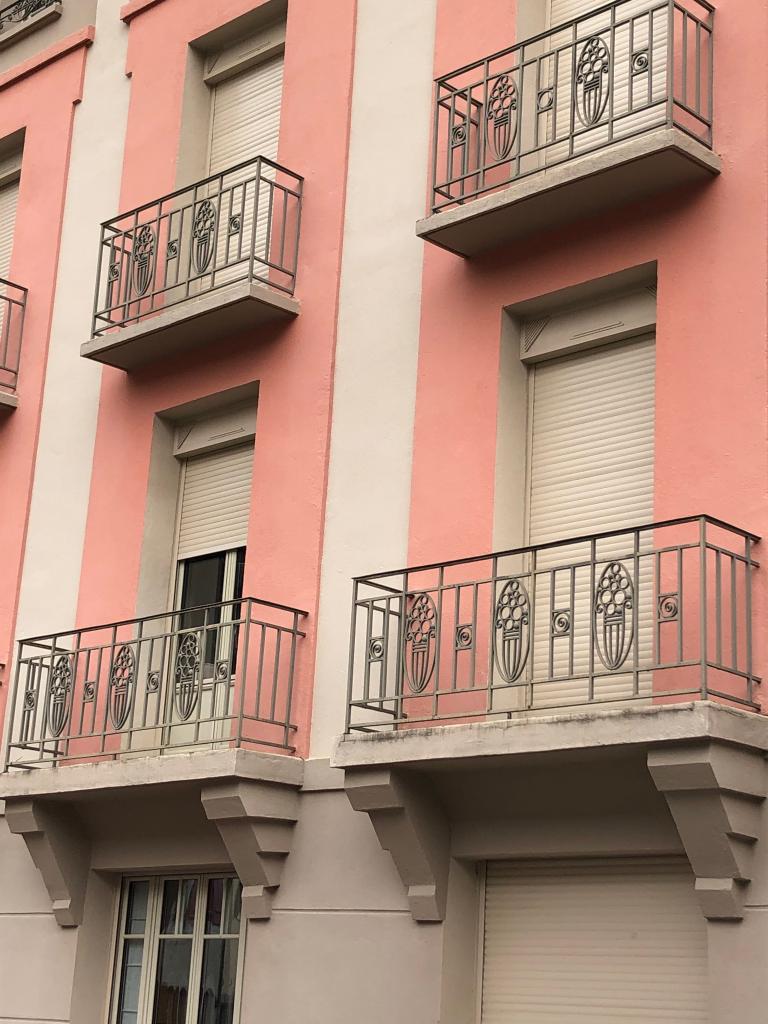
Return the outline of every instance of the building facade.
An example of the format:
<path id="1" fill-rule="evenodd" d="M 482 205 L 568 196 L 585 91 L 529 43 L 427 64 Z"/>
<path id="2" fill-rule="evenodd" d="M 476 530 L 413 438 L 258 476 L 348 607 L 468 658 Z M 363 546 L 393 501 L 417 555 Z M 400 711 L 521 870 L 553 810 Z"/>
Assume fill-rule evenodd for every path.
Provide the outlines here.
<path id="1" fill-rule="evenodd" d="M 762 711 L 767 594 L 760 539 L 768 527 L 767 76 L 768 14 L 758 2 L 692 0 L 389 0 L 17 0 L 0 8 L 0 565 L 0 713 L 3 723 L 0 831 L 0 1020 L 21 1024 L 233 1024 L 257 1019 L 418 1024 L 558 1024 L 611 1021 L 763 1024 L 768 997 L 768 725 Z"/>

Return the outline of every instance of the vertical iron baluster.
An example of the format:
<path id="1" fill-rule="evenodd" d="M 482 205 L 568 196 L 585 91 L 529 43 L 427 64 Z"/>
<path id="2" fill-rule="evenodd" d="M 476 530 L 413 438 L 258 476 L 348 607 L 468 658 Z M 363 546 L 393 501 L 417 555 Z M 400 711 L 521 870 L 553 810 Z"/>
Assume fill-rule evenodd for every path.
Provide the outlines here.
<path id="1" fill-rule="evenodd" d="M 454 586 L 454 639 L 452 655 L 452 671 L 450 685 L 451 690 L 455 691 L 457 687 L 458 653 L 458 627 L 460 623 L 460 613 L 461 585 L 459 584 Z"/>
<path id="2" fill-rule="evenodd" d="M 707 632 L 708 618 L 707 557 L 706 518 L 701 516 L 699 520 L 700 574 L 700 629 L 701 695 L 702 699 L 707 699 L 708 695 L 708 642 Z"/>
<path id="3" fill-rule="evenodd" d="M 721 569 L 721 553 L 718 548 L 715 552 L 715 626 L 716 660 L 719 666 L 722 664 L 722 644 L 721 589 L 722 578 Z"/>
<path id="4" fill-rule="evenodd" d="M 435 659 L 434 676 L 433 709 L 432 717 L 437 719 L 439 710 L 440 678 L 440 671 L 442 656 L 442 614 L 445 571 L 442 565 L 438 571 L 438 597 L 436 613 Z"/>
<path id="5" fill-rule="evenodd" d="M 640 530 L 634 530 L 633 535 L 634 590 L 635 588 L 633 623 L 633 635 L 632 639 L 633 653 L 633 696 L 640 696 L 640 661 L 639 657 L 640 639 L 641 592 L 640 587 Z"/>
<path id="6" fill-rule="evenodd" d="M 678 661 L 682 662 L 684 658 L 683 641 L 684 591 L 683 550 L 680 546 L 677 551 L 678 579 L 678 618 L 677 622 L 678 644 Z"/>
<path id="7" fill-rule="evenodd" d="M 730 562 L 731 618 L 731 663 L 735 668 L 738 663 L 738 619 L 737 610 L 738 606 L 737 597 L 737 582 L 736 561 L 732 556 Z"/>
<path id="8" fill-rule="evenodd" d="M 596 563 L 597 553 L 596 540 L 593 538 L 590 543 L 590 578 L 589 601 L 589 617 L 587 626 L 589 639 L 589 655 L 588 698 L 589 703 L 593 703 L 595 696 L 595 665 L 594 661 L 595 649 L 595 631 L 593 611 L 595 600 Z"/>
<path id="9" fill-rule="evenodd" d="M 495 641 L 495 618 L 498 584 L 498 557 L 494 556 L 491 563 L 490 586 L 490 609 L 488 639 L 488 664 L 486 704 L 486 713 L 493 713 L 493 685 L 495 665 L 494 647 Z"/>
<path id="10" fill-rule="evenodd" d="M 345 727 L 345 732 L 349 733 L 351 724 L 352 708 L 352 703 L 354 699 L 355 650 L 356 640 L 356 619 L 359 583 L 356 578 L 353 582 L 353 591 L 350 630 L 350 646 L 348 658 L 347 697 L 347 703 Z"/>
<path id="11" fill-rule="evenodd" d="M 745 614 L 746 618 L 745 655 L 746 662 L 745 666 L 747 678 L 747 699 L 752 703 L 754 696 L 754 687 L 752 671 L 752 595 L 751 591 L 752 583 L 752 556 L 751 551 L 752 541 L 748 535 L 745 539 Z"/>

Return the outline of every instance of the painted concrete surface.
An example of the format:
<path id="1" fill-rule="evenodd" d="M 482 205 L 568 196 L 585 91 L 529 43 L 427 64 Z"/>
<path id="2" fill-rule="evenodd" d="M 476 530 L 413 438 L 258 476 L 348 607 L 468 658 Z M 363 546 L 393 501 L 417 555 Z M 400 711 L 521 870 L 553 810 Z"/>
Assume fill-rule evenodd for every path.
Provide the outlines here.
<path id="1" fill-rule="evenodd" d="M 328 756 L 333 738 L 343 729 L 351 577 L 406 560 L 415 377 L 420 311 L 422 244 L 413 235 L 413 224 L 423 209 L 428 154 L 430 82 L 435 10 L 434 0 L 398 0 L 385 4 L 363 0 L 358 9 L 355 71 L 334 396 L 333 419 L 323 555 L 312 738 L 312 756 Z M 408 108 L 408 117 L 399 121 L 396 145 L 390 132 L 381 130 L 395 111 Z M 376 208 L 388 211 L 372 230 L 371 211 Z M 397 75 L 390 73 L 394 58 L 399 68 Z"/>

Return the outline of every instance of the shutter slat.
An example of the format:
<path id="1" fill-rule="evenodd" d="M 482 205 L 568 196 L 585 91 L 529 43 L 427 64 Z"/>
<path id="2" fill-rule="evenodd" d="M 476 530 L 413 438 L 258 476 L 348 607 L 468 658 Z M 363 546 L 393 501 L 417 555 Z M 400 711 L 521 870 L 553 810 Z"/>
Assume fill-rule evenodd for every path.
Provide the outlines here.
<path id="1" fill-rule="evenodd" d="M 179 525 L 178 558 L 183 559 L 208 552 L 228 550 L 246 545 L 250 512 L 253 448 L 250 444 L 199 455 L 187 459 L 183 479 Z"/>
<path id="2" fill-rule="evenodd" d="M 273 160 L 277 160 L 283 73 L 283 57 L 280 55 L 221 82 L 214 87 L 209 174 L 219 173 L 241 162 L 260 156 Z"/>
<path id="3" fill-rule="evenodd" d="M 19 187 L 18 179 L 0 188 L 0 277 L 8 280 L 10 271 L 16 215 Z"/>
<path id="4" fill-rule="evenodd" d="M 571 1024 L 601 1021 L 634 1024 L 668 1024 L 674 1022 L 707 1023 L 707 944 L 705 923 L 697 903 L 690 867 L 680 858 L 630 859 L 488 863 L 486 885 L 482 993 L 482 1024 Z"/>

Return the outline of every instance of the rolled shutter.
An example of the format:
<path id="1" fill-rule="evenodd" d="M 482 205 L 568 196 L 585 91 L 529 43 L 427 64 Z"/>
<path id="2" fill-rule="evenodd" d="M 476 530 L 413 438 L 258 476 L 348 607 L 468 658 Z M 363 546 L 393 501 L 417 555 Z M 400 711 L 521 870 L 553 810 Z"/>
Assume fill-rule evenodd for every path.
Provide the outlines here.
<path id="1" fill-rule="evenodd" d="M 277 159 L 278 149 L 283 73 L 283 56 L 279 55 L 265 62 L 257 64 L 217 84 L 213 91 L 209 174 L 219 173 L 241 162 L 260 156 L 273 160 Z"/>
<path id="2" fill-rule="evenodd" d="M 706 923 L 696 900 L 693 879 L 687 862 L 677 858 L 644 858 L 571 861 L 499 862 L 488 863 L 485 902 L 481 1024 L 592 1024 L 599 1021 L 627 1024 L 704 1024 L 709 1020 Z"/>
<path id="3" fill-rule="evenodd" d="M 16 215 L 19 186 L 18 179 L 0 187 L 0 277 L 8 280 L 10 271 Z"/>
<path id="4" fill-rule="evenodd" d="M 536 364 L 531 372 L 531 434 L 529 460 L 529 543 L 539 544 L 651 523 L 653 516 L 655 395 L 655 345 L 653 336 L 627 343 L 613 343 L 581 353 Z M 651 664 L 653 608 L 652 559 L 641 559 L 635 584 L 638 631 L 625 671 L 606 675 L 590 684 L 590 649 L 592 638 L 593 581 L 590 568 L 591 546 L 586 542 L 540 551 L 536 558 L 533 677 L 532 707 L 548 707 L 618 699 L 650 693 L 651 673 L 631 674 L 636 653 L 639 667 Z M 597 577 L 612 557 L 622 558 L 633 574 L 633 563 L 625 558 L 632 549 L 631 534 L 599 543 Z M 569 620 L 568 635 L 555 638 L 553 618 L 563 610 Z M 604 672 L 593 652 L 592 671 Z M 650 538 L 642 537 L 642 551 Z"/>
<path id="5" fill-rule="evenodd" d="M 253 460 L 253 446 L 243 445 L 188 458 L 184 462 L 181 485 L 177 554 L 179 560 L 206 553 L 233 549 L 246 545 L 250 509 Z"/>

